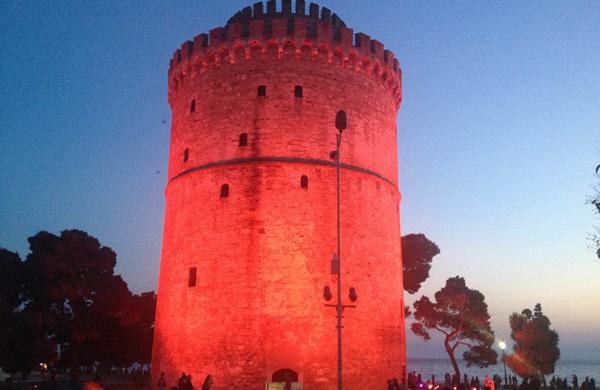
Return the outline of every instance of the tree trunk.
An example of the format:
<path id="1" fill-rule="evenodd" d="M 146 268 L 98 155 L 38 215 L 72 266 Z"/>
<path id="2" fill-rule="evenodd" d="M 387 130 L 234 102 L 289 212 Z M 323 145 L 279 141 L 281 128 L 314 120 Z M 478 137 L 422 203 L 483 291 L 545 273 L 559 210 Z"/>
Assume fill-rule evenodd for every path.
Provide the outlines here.
<path id="1" fill-rule="evenodd" d="M 460 370 L 457 363 L 454 355 L 454 351 L 451 347 L 449 343 L 449 336 L 447 336 L 444 341 L 444 345 L 447 352 L 450 358 L 452 365 L 454 369 L 457 380 L 457 385 L 458 389 L 460 387 L 461 379 L 461 375 Z"/>

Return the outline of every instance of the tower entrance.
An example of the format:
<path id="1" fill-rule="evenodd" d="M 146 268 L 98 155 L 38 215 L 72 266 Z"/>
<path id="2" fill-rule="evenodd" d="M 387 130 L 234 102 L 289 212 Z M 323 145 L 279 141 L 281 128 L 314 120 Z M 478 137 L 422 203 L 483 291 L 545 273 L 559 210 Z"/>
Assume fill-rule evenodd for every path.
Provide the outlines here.
<path id="1" fill-rule="evenodd" d="M 300 390 L 301 386 L 298 380 L 298 373 L 292 370 L 287 368 L 283 368 L 274 372 L 272 375 L 271 382 L 269 385 L 269 390 Z"/>

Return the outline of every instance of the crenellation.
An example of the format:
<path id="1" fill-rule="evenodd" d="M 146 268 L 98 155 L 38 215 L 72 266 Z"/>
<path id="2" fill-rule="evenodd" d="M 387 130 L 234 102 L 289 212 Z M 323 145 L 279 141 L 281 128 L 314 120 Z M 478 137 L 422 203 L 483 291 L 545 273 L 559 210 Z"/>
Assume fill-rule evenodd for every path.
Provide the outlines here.
<path id="1" fill-rule="evenodd" d="M 384 60 L 384 45 L 379 41 L 373 39 L 370 43 L 371 49 L 371 51 L 376 59 L 379 61 L 383 62 Z"/>
<path id="2" fill-rule="evenodd" d="M 310 3 L 309 8 L 309 16 L 310 18 L 317 19 L 319 16 L 319 8 L 318 4 L 312 3 Z"/>
<path id="3" fill-rule="evenodd" d="M 296 6 L 295 11 L 296 16 L 304 16 L 305 14 L 305 0 L 296 0 Z"/>
<path id="4" fill-rule="evenodd" d="M 260 19 L 264 17 L 264 11 L 263 4 L 262 2 L 258 2 L 253 5 L 253 14 L 254 18 Z"/>
<path id="5" fill-rule="evenodd" d="M 212 47 L 217 47 L 221 45 L 221 43 L 225 41 L 225 39 L 226 29 L 222 27 L 218 27 L 210 30 L 210 37 L 209 46 Z"/>
<path id="6" fill-rule="evenodd" d="M 321 12 L 321 19 L 329 23 L 330 21 L 331 23 L 331 10 L 325 7 L 322 7 Z"/>
<path id="7" fill-rule="evenodd" d="M 355 47 L 357 47 L 361 53 L 365 54 L 369 54 L 371 52 L 370 47 L 370 43 L 371 39 L 369 35 L 368 35 L 364 33 L 360 32 L 355 34 Z"/>
<path id="8" fill-rule="evenodd" d="M 341 40 L 340 38 L 340 45 L 343 47 L 352 47 L 353 45 L 354 34 L 353 29 L 346 27 L 343 26 L 339 28 Z"/>
<path id="9" fill-rule="evenodd" d="M 208 47 L 208 43 L 209 39 L 208 40 L 208 35 L 204 33 L 202 33 L 197 35 L 194 39 L 194 46 L 198 51 L 199 49 Z"/>
<path id="10" fill-rule="evenodd" d="M 282 14 L 286 17 L 288 17 L 291 13 L 291 0 L 282 0 Z"/>
<path id="11" fill-rule="evenodd" d="M 253 16 L 253 11 L 252 7 L 249 6 L 242 9 L 240 17 L 242 21 L 249 21 Z"/>
<path id="12" fill-rule="evenodd" d="M 267 16 L 271 17 L 275 17 L 276 15 L 276 1 L 274 0 L 268 0 L 267 3 Z"/>

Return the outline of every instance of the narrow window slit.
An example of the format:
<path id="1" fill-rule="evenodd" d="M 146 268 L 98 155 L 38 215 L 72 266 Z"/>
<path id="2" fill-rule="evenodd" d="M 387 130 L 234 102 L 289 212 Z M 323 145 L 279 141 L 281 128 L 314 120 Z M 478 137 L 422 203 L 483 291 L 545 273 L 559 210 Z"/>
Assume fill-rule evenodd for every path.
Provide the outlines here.
<path id="1" fill-rule="evenodd" d="M 197 272 L 197 268 L 195 267 L 191 267 L 189 268 L 188 277 L 188 287 L 194 287 L 196 286 Z"/>
<path id="2" fill-rule="evenodd" d="M 243 133 L 239 135 L 239 145 L 240 147 L 247 146 L 247 133 Z"/>
<path id="3" fill-rule="evenodd" d="M 300 182 L 301 188 L 308 188 L 308 177 L 306 175 L 302 175 L 301 177 L 301 181 Z"/>
<path id="4" fill-rule="evenodd" d="M 224 184 L 221 186 L 220 193 L 220 197 L 223 198 L 228 197 L 229 195 L 229 186 L 228 184 Z"/>

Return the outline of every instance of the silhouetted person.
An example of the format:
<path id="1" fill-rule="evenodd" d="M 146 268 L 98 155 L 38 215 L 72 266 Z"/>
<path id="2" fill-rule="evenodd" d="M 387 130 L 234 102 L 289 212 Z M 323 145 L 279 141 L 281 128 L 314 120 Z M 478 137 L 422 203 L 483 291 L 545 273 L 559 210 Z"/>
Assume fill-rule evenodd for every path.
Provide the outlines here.
<path id="1" fill-rule="evenodd" d="M 213 386 L 214 381 L 211 375 L 207 375 L 202 386 L 201 390 L 211 390 L 212 384 Z"/>
<path id="2" fill-rule="evenodd" d="M 591 377 L 589 381 L 589 390 L 595 390 L 595 381 L 593 377 Z"/>
<path id="3" fill-rule="evenodd" d="M 577 390 L 578 388 L 578 377 L 575 375 L 573 375 L 572 378 L 572 385 L 574 390 Z"/>
<path id="4" fill-rule="evenodd" d="M 188 379 L 186 373 L 184 372 L 182 372 L 182 374 L 180 378 L 178 380 L 178 389 L 181 390 L 185 390 L 185 387 Z"/>
<path id="5" fill-rule="evenodd" d="M 165 390 L 167 386 L 167 385 L 164 372 L 161 372 L 160 377 L 157 382 L 157 386 L 158 390 Z"/>
<path id="6" fill-rule="evenodd" d="M 194 388 L 192 382 L 192 378 L 191 374 L 188 374 L 187 376 L 187 380 L 184 386 L 184 389 L 182 390 L 193 390 Z"/>

